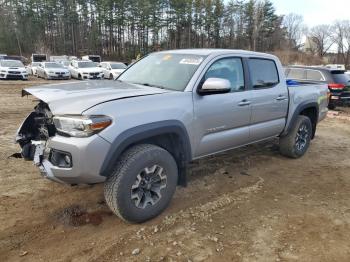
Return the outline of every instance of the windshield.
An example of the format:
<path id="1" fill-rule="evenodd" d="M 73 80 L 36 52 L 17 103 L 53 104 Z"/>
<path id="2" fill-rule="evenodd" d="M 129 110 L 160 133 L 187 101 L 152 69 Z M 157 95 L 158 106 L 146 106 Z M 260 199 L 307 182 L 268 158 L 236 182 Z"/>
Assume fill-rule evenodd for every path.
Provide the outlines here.
<path id="1" fill-rule="evenodd" d="M 61 61 L 60 63 L 64 65 L 65 66 L 69 66 L 70 62 L 71 61 Z"/>
<path id="2" fill-rule="evenodd" d="M 332 74 L 334 79 L 336 83 L 347 84 L 345 85 L 350 85 L 350 76 L 346 74 L 345 75 L 345 71 L 332 71 Z"/>
<path id="3" fill-rule="evenodd" d="M 125 71 L 118 79 L 126 82 L 159 87 L 171 90 L 183 91 L 191 78 L 205 57 L 205 56 L 186 54 L 158 53 L 154 53 L 144 58 Z"/>
<path id="4" fill-rule="evenodd" d="M 78 62 L 78 67 L 81 68 L 87 68 L 96 67 L 96 66 L 95 62 Z"/>
<path id="5" fill-rule="evenodd" d="M 56 63 L 45 63 L 45 67 L 48 68 L 62 68 L 64 67 L 60 64 Z"/>
<path id="6" fill-rule="evenodd" d="M 23 63 L 19 61 L 15 60 L 2 60 L 1 62 L 0 60 L 1 66 L 6 67 L 24 67 Z"/>
<path id="7" fill-rule="evenodd" d="M 38 62 L 33 62 L 31 65 L 35 67 L 38 66 L 39 66 L 40 63 Z"/>
<path id="8" fill-rule="evenodd" d="M 127 68 L 126 65 L 125 65 L 121 63 L 112 63 L 110 64 L 112 69 L 126 69 Z"/>

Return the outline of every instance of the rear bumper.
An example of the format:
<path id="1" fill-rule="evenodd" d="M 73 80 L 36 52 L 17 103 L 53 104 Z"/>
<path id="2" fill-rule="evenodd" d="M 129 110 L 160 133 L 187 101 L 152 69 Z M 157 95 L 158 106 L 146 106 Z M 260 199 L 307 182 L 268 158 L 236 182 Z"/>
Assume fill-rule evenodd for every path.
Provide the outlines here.
<path id="1" fill-rule="evenodd" d="M 347 93 L 340 95 L 337 96 L 331 95 L 330 100 L 330 104 L 342 106 L 340 105 L 346 105 L 350 104 L 350 92 L 348 93 Z"/>
<path id="2" fill-rule="evenodd" d="M 39 167 L 41 173 L 44 177 L 56 182 L 68 184 L 91 184 L 104 182 L 106 178 L 100 175 L 100 169 L 110 147 L 109 143 L 97 135 L 86 138 L 79 138 L 56 136 L 47 141 L 44 152 L 39 156 L 40 161 L 35 164 Z M 53 150 L 67 153 L 71 156 L 72 162 L 72 167 L 63 167 L 57 166 L 51 157 Z M 36 150 L 40 149 L 36 146 Z"/>

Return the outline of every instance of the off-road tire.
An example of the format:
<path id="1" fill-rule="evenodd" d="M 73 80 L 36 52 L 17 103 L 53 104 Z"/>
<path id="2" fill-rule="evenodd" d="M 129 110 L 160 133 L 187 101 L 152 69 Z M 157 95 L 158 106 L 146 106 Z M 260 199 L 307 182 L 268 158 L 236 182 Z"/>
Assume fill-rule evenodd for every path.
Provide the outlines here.
<path id="1" fill-rule="evenodd" d="M 135 223 L 140 223 L 155 217 L 165 210 L 171 200 L 176 188 L 178 177 L 178 171 L 176 162 L 170 153 L 161 147 L 149 144 L 141 144 L 132 147 L 123 153 L 113 172 L 107 179 L 104 186 L 104 194 L 106 202 L 112 211 L 122 219 L 128 222 Z M 146 206 L 145 208 L 138 208 L 131 198 L 132 193 L 131 188 L 136 180 L 138 175 L 143 169 L 153 165 L 158 165 L 162 167 L 165 175 L 166 175 L 166 187 L 160 190 L 161 196 L 155 204 Z"/>
<path id="2" fill-rule="evenodd" d="M 329 104 L 328 107 L 329 110 L 333 110 L 337 107 L 333 104 Z"/>
<path id="3" fill-rule="evenodd" d="M 304 155 L 306 152 L 310 144 L 312 135 L 312 124 L 310 118 L 307 117 L 302 115 L 299 115 L 293 126 L 286 136 L 280 137 L 279 141 L 279 145 L 280 153 L 285 156 L 291 158 L 298 158 Z M 304 147 L 300 150 L 297 147 L 297 136 L 299 129 L 304 126 L 305 126 L 307 130 L 308 134 L 307 138 L 305 140 L 306 142 Z"/>

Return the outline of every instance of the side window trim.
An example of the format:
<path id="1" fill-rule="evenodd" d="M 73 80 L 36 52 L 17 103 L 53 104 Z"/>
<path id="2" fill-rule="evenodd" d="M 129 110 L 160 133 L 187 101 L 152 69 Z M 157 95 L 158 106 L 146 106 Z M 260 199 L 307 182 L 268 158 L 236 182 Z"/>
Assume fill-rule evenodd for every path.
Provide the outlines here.
<path id="1" fill-rule="evenodd" d="M 246 60 L 248 69 L 249 81 L 249 89 L 252 90 L 260 90 L 269 89 L 274 87 L 281 83 L 280 81 L 280 77 L 278 68 L 276 64 L 275 60 L 269 58 L 261 57 L 247 57 Z M 271 86 L 260 87 L 258 88 L 254 88 L 252 78 L 252 73 L 249 66 L 249 60 L 253 60 L 254 59 L 260 60 L 264 60 L 268 61 L 273 62 L 274 66 L 276 70 L 277 76 L 277 80 L 278 80 L 275 85 Z"/>
<path id="2" fill-rule="evenodd" d="M 248 86 L 249 81 L 246 80 L 249 80 L 247 68 L 244 60 L 247 58 L 243 57 L 234 55 L 224 55 L 226 56 L 222 56 L 216 57 L 210 61 L 202 71 L 200 75 L 198 84 L 196 84 L 196 92 L 199 88 L 200 89 L 204 82 L 204 78 L 207 72 L 211 67 L 213 64 L 223 59 L 228 59 L 233 58 L 240 59 L 242 64 L 243 75 L 244 83 L 244 90 L 233 92 L 229 92 L 231 93 L 235 93 L 247 91 L 249 90 L 249 84 Z"/>

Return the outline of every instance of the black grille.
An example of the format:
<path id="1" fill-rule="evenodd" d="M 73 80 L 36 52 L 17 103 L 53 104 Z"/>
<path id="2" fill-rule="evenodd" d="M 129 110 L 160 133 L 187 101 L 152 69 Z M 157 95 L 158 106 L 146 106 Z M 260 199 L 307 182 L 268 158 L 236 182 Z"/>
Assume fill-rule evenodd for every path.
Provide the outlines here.
<path id="1" fill-rule="evenodd" d="M 20 72 L 14 71 L 8 71 L 9 74 L 17 74 L 15 75 L 20 74 Z"/>
<path id="2" fill-rule="evenodd" d="M 6 78 L 7 79 L 12 79 L 16 80 L 23 79 L 21 75 L 10 75 L 8 74 Z"/>
<path id="3" fill-rule="evenodd" d="M 98 73 L 90 73 L 90 76 L 98 76 L 100 74 Z"/>

